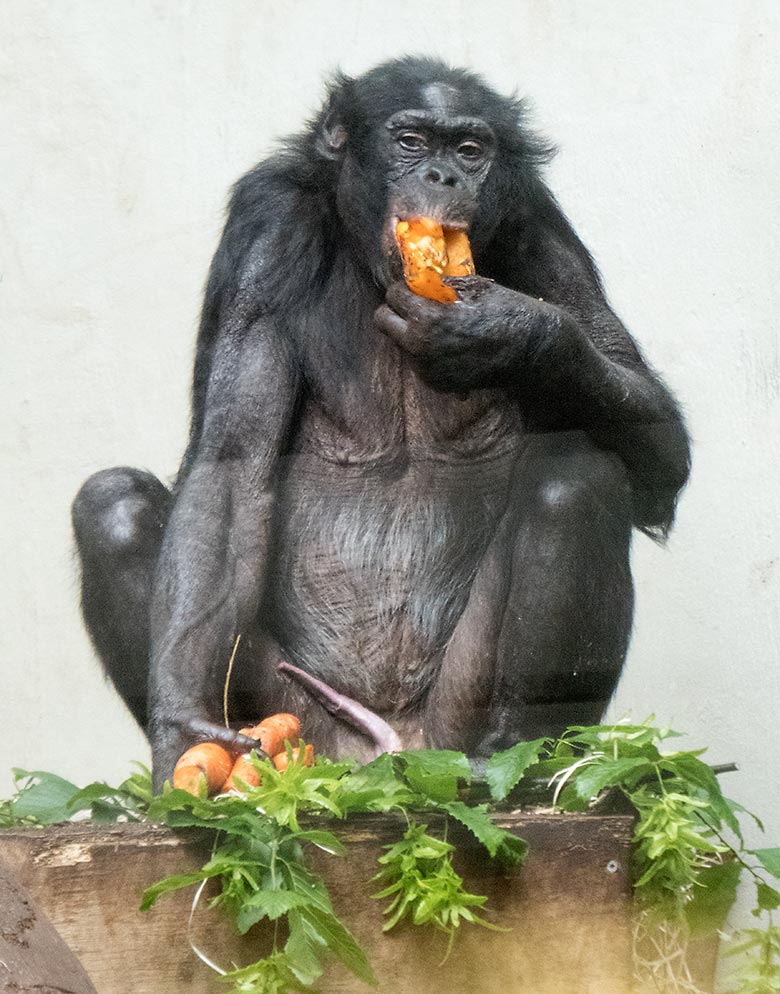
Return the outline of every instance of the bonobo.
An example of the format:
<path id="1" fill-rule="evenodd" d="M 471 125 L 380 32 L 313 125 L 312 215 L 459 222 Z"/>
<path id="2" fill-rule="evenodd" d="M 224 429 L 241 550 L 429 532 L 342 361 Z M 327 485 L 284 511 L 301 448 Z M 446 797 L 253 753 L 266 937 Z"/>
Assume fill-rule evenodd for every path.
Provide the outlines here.
<path id="1" fill-rule="evenodd" d="M 231 650 L 241 636 L 229 686 L 229 717 L 235 729 L 281 709 L 295 712 L 320 753 L 367 758 L 386 746 L 458 748 L 478 757 L 516 741 L 599 720 L 619 678 L 629 642 L 633 604 L 629 549 L 632 525 L 659 539 L 667 534 L 690 463 L 687 438 L 678 407 L 607 303 L 595 264 L 539 175 L 551 149 L 526 127 L 522 104 L 495 94 L 478 76 L 431 59 L 403 58 L 354 78 L 338 77 L 316 122 L 235 184 L 225 229 L 208 278 L 195 362 L 191 434 L 173 491 L 140 469 L 114 468 L 89 478 L 72 509 L 83 570 L 83 609 L 92 639 L 112 680 L 151 740 L 156 783 L 170 775 L 177 756 L 198 737 L 240 741 L 222 724 L 223 692 Z M 446 229 L 468 228 L 478 275 L 450 279 L 460 299 L 446 305 L 414 295 L 404 284 L 393 234 L 396 222 L 420 216 L 434 218 Z M 358 702 L 346 710 L 328 700 L 327 687 Z M 282 659 L 304 672 L 292 678 Z"/>

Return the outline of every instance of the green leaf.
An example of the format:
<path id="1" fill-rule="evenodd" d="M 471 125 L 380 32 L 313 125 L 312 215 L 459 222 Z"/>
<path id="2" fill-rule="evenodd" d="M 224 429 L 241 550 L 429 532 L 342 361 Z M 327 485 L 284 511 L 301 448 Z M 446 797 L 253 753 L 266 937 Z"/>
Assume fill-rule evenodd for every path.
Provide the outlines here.
<path id="1" fill-rule="evenodd" d="M 245 934 L 251 927 L 264 918 L 274 921 L 292 910 L 313 905 L 314 899 L 305 894 L 299 892 L 286 890 L 261 890 L 252 895 L 248 900 L 244 902 L 237 915 L 236 923 L 240 933 Z"/>
<path id="2" fill-rule="evenodd" d="M 297 978 L 287 953 L 276 952 L 245 967 L 227 972 L 219 978 L 221 982 L 233 984 L 232 991 L 228 994 L 286 994 L 297 987 Z"/>
<path id="3" fill-rule="evenodd" d="M 342 842 L 331 832 L 323 830 L 304 830 L 296 833 L 292 833 L 292 837 L 300 841 L 306 841 L 334 855 L 344 855 L 346 850 Z"/>
<path id="4" fill-rule="evenodd" d="M 411 787 L 430 800 L 441 803 L 453 800 L 457 797 L 458 781 L 471 782 L 471 770 L 467 758 L 463 753 L 445 750 L 423 750 L 418 752 L 403 752 L 396 755 L 395 760 L 404 764 L 404 777 Z"/>
<path id="5" fill-rule="evenodd" d="M 764 868 L 774 877 L 780 879 L 780 848 L 766 848 L 751 851 L 753 855 L 757 858 Z"/>
<path id="6" fill-rule="evenodd" d="M 547 743 L 548 739 L 540 738 L 529 742 L 520 742 L 506 750 L 494 754 L 488 761 L 486 771 L 486 777 L 493 801 L 503 801 L 519 782 L 528 768 L 537 762 Z"/>
<path id="7" fill-rule="evenodd" d="M 301 920 L 343 964 L 356 976 L 372 986 L 376 986 L 378 982 L 364 952 L 347 928 L 331 913 L 326 913 L 314 907 L 308 907 L 297 910 Z"/>
<path id="8" fill-rule="evenodd" d="M 56 775 L 42 771 L 27 772 L 18 769 L 15 773 L 17 781 L 29 777 L 29 785 L 23 786 L 18 796 L 13 802 L 13 815 L 17 818 L 33 818 L 41 824 L 54 824 L 67 821 L 76 813 L 76 808 L 71 808 L 70 803 L 80 791 L 76 785 Z M 88 808 L 90 803 L 86 803 L 83 808 Z"/>
<path id="9" fill-rule="evenodd" d="M 735 900 L 741 868 L 737 862 L 730 861 L 719 865 L 714 865 L 701 870 L 697 877 L 697 886 L 693 887 L 690 901 L 685 907 L 685 916 L 692 936 L 712 935 L 723 928 Z"/>
<path id="10" fill-rule="evenodd" d="M 642 776 L 654 773 L 654 764 L 643 758 L 610 759 L 605 757 L 590 765 L 584 766 L 575 773 L 573 777 L 576 795 L 582 800 L 589 801 L 596 796 L 607 786 L 633 786 Z"/>
<path id="11" fill-rule="evenodd" d="M 323 973 L 323 969 L 317 947 L 321 947 L 321 943 L 318 939 L 315 945 L 299 913 L 295 910 L 291 910 L 288 917 L 289 936 L 285 945 L 284 951 L 288 958 L 291 970 L 299 981 L 306 986 L 313 984 Z"/>
<path id="12" fill-rule="evenodd" d="M 408 785 L 402 781 L 400 771 L 402 764 L 396 764 L 394 755 L 384 753 L 372 761 L 354 770 L 340 781 L 335 799 L 343 812 L 348 813 L 354 811 L 385 811 L 408 805 L 413 799 L 413 794 Z"/>
<path id="13" fill-rule="evenodd" d="M 741 839 L 742 835 L 739 823 L 729 803 L 724 797 L 716 776 L 709 766 L 697 758 L 693 751 L 665 757 L 660 765 L 685 781 L 701 789 L 705 794 L 711 808 L 717 819 L 726 825 Z"/>
<path id="14" fill-rule="evenodd" d="M 287 887 L 300 893 L 305 894 L 313 907 L 327 914 L 333 914 L 333 909 L 327 889 L 321 878 L 310 870 L 302 862 L 281 860 L 282 868 L 285 878 Z"/>
<path id="15" fill-rule="evenodd" d="M 757 883 L 757 909 L 752 913 L 758 917 L 762 911 L 771 911 L 780 907 L 780 892 L 774 888 L 761 881 Z"/>
<path id="16" fill-rule="evenodd" d="M 205 868 L 199 872 L 190 874 L 169 876 L 145 889 L 142 895 L 140 910 L 144 911 L 148 910 L 155 904 L 159 897 L 167 893 L 197 884 L 208 878 L 220 875 L 221 870 L 217 869 L 209 873 Z"/>
<path id="17" fill-rule="evenodd" d="M 487 805 L 469 806 L 459 800 L 444 804 L 444 809 L 453 817 L 466 827 L 487 850 L 491 857 L 501 856 L 505 862 L 516 863 L 522 860 L 527 852 L 527 845 L 523 840 L 494 823 L 489 814 Z"/>

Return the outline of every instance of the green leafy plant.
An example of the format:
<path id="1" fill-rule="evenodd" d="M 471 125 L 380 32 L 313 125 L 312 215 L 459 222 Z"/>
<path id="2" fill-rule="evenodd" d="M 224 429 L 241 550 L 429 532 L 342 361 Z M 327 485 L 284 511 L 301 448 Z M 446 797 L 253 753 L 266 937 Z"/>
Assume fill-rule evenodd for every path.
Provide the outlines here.
<path id="1" fill-rule="evenodd" d="M 462 921 L 494 929 L 498 928 L 476 914 L 472 909 L 484 907 L 487 897 L 466 893 L 462 879 L 453 868 L 452 857 L 456 848 L 446 841 L 427 834 L 427 825 L 411 824 L 399 842 L 386 846 L 387 852 L 378 861 L 382 868 L 374 879 L 387 885 L 373 897 L 380 899 L 390 897 L 391 901 L 384 913 L 390 916 L 383 929 L 387 932 L 407 916 L 415 925 L 432 924 L 449 935 L 451 943 Z"/>
<path id="2" fill-rule="evenodd" d="M 780 850 L 746 850 L 738 816 L 745 809 L 724 796 L 714 771 L 700 758 L 705 750 L 663 751 L 663 742 L 679 735 L 668 728 L 656 728 L 648 721 L 642 724 L 570 728 L 536 769 L 549 771 L 556 803 L 565 810 L 585 810 L 606 792 L 619 792 L 637 814 L 633 862 L 637 914 L 634 941 L 635 973 L 642 988 L 669 994 L 698 991 L 689 972 L 685 953 L 690 939 L 722 930 L 733 903 L 741 872 L 747 871 L 757 884 L 756 915 L 761 916 L 780 906 L 780 893 L 767 879 L 780 877 Z M 778 935 L 770 916 L 765 929 L 757 932 L 767 937 L 759 943 L 751 930 L 738 934 L 734 950 L 744 956 L 735 994 L 762 994 L 766 990 L 780 991 L 780 969 L 774 957 L 771 937 Z M 776 987 L 750 986 L 753 976 L 770 977 Z"/>
<path id="3" fill-rule="evenodd" d="M 94 822 L 138 821 L 144 819 L 153 797 L 150 771 L 143 764 L 135 763 L 136 771 L 116 788 L 103 783 L 93 783 L 81 789 L 74 784 L 52 773 L 37 771 L 13 770 L 16 792 L 14 797 L 0 802 L 0 828 L 24 825 L 50 825 L 68 821 L 81 816 L 87 816 Z"/>
<path id="4" fill-rule="evenodd" d="M 269 761 L 252 757 L 262 783 L 240 795 L 230 794 L 211 799 L 169 789 L 150 803 L 146 816 L 176 828 L 209 827 L 219 831 L 209 860 L 198 873 L 166 878 L 145 891 L 141 908 L 149 908 L 165 893 L 213 880 L 218 892 L 208 902 L 229 911 L 241 933 L 265 919 L 274 925 L 272 954 L 242 969 L 226 972 L 223 979 L 233 984 L 233 994 L 265 994 L 293 986 L 309 988 L 320 978 L 328 959 L 336 959 L 368 984 L 376 981 L 363 951 L 335 913 L 323 881 L 306 866 L 306 849 L 312 845 L 338 857 L 345 849 L 332 827 L 350 814 L 399 810 L 409 819 L 413 809 L 435 810 L 465 825 L 491 856 L 507 864 L 518 863 L 526 853 L 524 842 L 493 823 L 486 804 L 470 806 L 459 799 L 459 791 L 470 783 L 471 771 L 465 755 L 456 752 L 434 751 L 386 755 L 362 767 L 320 759 L 313 768 L 292 762 L 282 774 Z M 431 923 L 447 933 L 451 942 L 461 922 L 495 928 L 471 909 L 485 905 L 486 897 L 467 893 L 453 865 L 454 846 L 427 833 L 427 826 L 410 825 L 404 838 L 380 860 L 381 896 L 391 896 L 394 913 L 385 928 L 392 928 L 408 915 L 415 924 Z M 319 827 L 326 816 L 329 828 Z"/>

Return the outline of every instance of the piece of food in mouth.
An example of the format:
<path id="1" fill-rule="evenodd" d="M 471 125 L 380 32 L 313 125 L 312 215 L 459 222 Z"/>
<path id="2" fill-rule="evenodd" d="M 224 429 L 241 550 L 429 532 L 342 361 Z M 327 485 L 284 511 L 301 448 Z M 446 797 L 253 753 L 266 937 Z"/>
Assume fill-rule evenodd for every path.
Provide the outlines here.
<path id="1" fill-rule="evenodd" d="M 233 763 L 233 757 L 225 748 L 213 742 L 202 742 L 185 751 L 176 764 L 173 774 L 173 787 L 184 790 L 199 797 L 201 780 L 205 780 L 207 793 L 211 795 L 220 790 L 230 774 Z"/>
<path id="2" fill-rule="evenodd" d="M 450 303 L 458 299 L 457 292 L 442 281 L 442 276 L 457 276 L 474 275 L 475 269 L 467 234 L 462 228 L 448 228 L 432 218 L 420 217 L 416 219 L 397 221 L 395 235 L 402 262 L 406 284 L 412 291 L 424 297 L 441 302 Z"/>

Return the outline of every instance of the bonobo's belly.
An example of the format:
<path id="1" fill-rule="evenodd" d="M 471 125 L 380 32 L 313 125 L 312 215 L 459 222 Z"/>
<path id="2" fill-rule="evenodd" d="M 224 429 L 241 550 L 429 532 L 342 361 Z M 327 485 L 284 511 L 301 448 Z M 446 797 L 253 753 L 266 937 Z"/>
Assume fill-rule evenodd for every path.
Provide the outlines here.
<path id="1" fill-rule="evenodd" d="M 274 528 L 274 568 L 269 578 L 269 612 L 276 639 L 294 662 L 378 711 L 399 713 L 415 705 L 432 681 L 447 643 L 467 601 L 471 583 L 504 508 L 517 445 L 503 445 L 501 454 L 471 462 L 392 461 L 339 465 L 308 453 L 290 457 L 280 491 Z"/>

